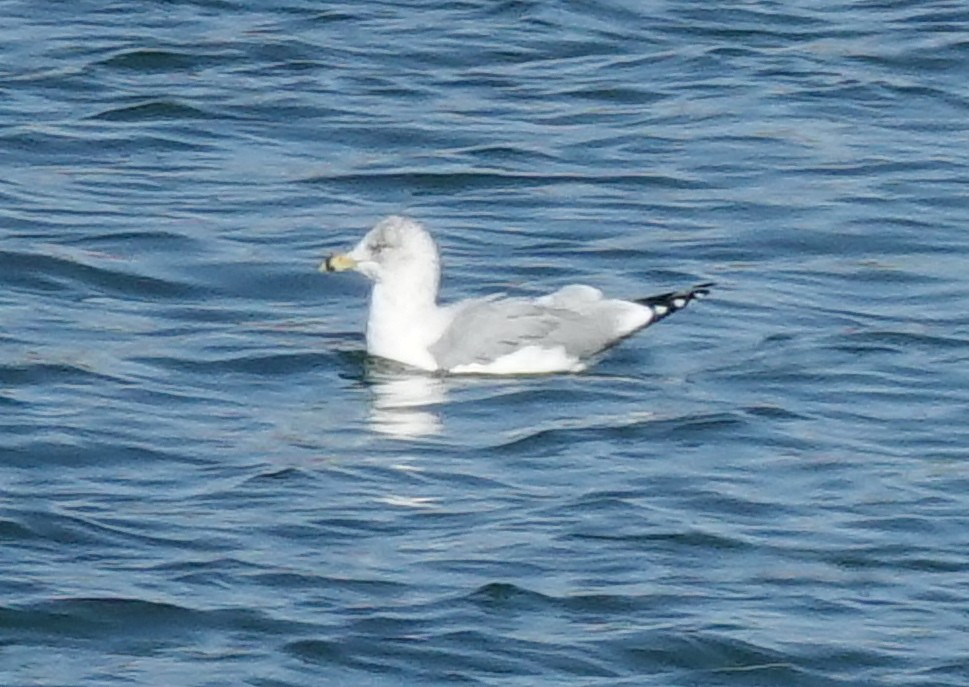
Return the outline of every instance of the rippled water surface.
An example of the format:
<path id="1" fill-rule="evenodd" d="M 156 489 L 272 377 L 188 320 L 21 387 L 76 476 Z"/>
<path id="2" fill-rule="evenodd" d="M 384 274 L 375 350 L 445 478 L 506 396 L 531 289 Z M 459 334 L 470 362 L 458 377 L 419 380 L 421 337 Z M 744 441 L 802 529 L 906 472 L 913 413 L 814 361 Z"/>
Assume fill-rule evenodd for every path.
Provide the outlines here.
<path id="1" fill-rule="evenodd" d="M 969 685 L 969 10 L 964 2 L 637 2 L 627 1 L 285 2 L 178 1 L 35 3 L 0 1 L 0 683 L 7 685 L 927 685 Z M 539 292 L 578 281 L 630 298 L 716 280 L 713 296 L 628 341 L 583 374 L 500 379 L 421 376 L 365 357 L 363 335 L 367 291 L 356 275 L 320 276 L 316 264 L 392 212 L 424 221 L 443 247 L 446 297 Z"/>

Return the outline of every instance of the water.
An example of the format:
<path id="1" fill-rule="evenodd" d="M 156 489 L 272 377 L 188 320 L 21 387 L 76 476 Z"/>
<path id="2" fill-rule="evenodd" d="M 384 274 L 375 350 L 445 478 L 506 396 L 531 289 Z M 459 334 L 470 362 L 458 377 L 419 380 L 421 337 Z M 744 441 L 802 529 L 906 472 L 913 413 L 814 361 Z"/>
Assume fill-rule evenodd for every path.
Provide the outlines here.
<path id="1" fill-rule="evenodd" d="M 7 685 L 947 685 L 969 685 L 969 413 L 969 291 L 966 275 L 969 163 L 969 10 L 960 2 L 669 3 L 577 2 L 182 2 L 0 4 L 0 451 L 0 683 Z M 320 276 L 317 263 L 390 212 L 423 220 L 443 245 L 447 296 L 540 292 L 575 281 L 634 297 L 715 279 L 714 295 L 625 343 L 583 375 L 501 379 L 419 377 L 365 358 L 362 334 L 367 287 L 352 275 Z"/>

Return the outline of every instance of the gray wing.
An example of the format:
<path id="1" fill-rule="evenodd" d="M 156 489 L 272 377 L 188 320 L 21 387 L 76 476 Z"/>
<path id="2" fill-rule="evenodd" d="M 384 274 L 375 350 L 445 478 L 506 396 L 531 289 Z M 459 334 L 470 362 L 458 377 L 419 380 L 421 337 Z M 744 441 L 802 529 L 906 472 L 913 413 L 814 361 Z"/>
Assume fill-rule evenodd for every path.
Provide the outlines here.
<path id="1" fill-rule="evenodd" d="M 607 310 L 580 312 L 555 306 L 555 300 L 536 301 L 522 298 L 509 298 L 497 300 L 477 300 L 461 307 L 438 341 L 430 346 L 429 351 L 443 370 L 474 363 L 486 364 L 522 348 L 534 345 L 550 348 L 561 346 L 571 357 L 582 358 L 600 351 L 616 341 L 616 334 L 613 314 Z"/>

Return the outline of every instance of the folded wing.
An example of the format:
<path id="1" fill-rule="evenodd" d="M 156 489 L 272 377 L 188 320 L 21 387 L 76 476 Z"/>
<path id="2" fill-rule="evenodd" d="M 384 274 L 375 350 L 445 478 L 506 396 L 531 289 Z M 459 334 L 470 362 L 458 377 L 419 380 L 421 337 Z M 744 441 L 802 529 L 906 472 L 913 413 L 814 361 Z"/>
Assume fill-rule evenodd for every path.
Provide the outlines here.
<path id="1" fill-rule="evenodd" d="M 627 301 L 604 299 L 598 290 L 584 286 L 570 286 L 538 299 L 514 298 L 476 300 L 461 305 L 441 337 L 429 349 L 440 368 L 447 370 L 468 366 L 484 366 L 527 349 L 536 355 L 546 352 L 559 356 L 562 360 L 576 363 L 612 345 L 650 322 L 654 316 L 649 307 Z"/>

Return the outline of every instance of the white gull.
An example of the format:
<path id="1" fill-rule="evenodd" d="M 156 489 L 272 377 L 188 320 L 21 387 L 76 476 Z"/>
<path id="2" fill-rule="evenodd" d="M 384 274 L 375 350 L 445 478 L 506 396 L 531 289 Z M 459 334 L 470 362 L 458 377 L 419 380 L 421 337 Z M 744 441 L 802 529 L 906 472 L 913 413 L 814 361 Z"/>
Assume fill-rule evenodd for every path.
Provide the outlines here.
<path id="1" fill-rule="evenodd" d="M 437 301 L 441 264 L 435 242 L 420 224 L 407 218 L 392 215 L 375 225 L 350 252 L 329 256 L 320 266 L 321 272 L 356 270 L 373 281 L 366 337 L 368 353 L 428 371 L 479 374 L 528 374 L 578 371 L 585 368 L 591 357 L 709 293 L 710 282 L 681 291 L 633 300 L 610 299 L 591 286 L 571 285 L 537 298 L 492 296 L 439 305 Z"/>

